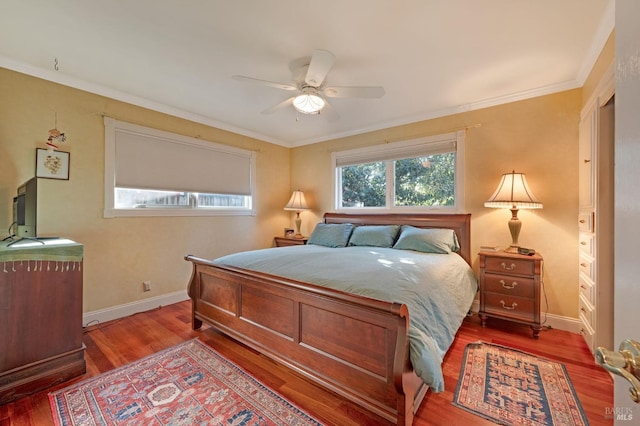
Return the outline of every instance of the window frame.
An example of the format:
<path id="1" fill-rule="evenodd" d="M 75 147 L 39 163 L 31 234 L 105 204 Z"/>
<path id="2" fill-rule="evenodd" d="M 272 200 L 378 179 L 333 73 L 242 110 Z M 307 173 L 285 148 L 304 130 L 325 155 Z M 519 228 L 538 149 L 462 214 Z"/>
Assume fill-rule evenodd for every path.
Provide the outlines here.
<path id="1" fill-rule="evenodd" d="M 177 134 L 119 121 L 109 117 L 104 117 L 105 131 L 105 156 L 104 207 L 103 218 L 128 217 L 151 217 L 155 216 L 172 217 L 218 216 L 256 216 L 256 197 L 255 193 L 256 183 L 256 156 L 255 152 Z M 134 131 L 145 136 L 160 138 L 177 143 L 190 145 L 207 149 L 218 150 L 223 153 L 234 152 L 242 153 L 249 156 L 249 166 L 251 194 L 249 195 L 250 207 L 235 208 L 221 207 L 208 207 L 152 206 L 145 208 L 115 208 L 116 170 L 116 130 Z M 197 192 L 187 191 L 190 197 Z"/>
<path id="2" fill-rule="evenodd" d="M 459 213 L 465 211 L 464 204 L 465 197 L 464 190 L 464 174 L 465 130 L 397 142 L 387 143 L 368 147 L 332 152 L 331 159 L 333 169 L 332 178 L 333 195 L 332 200 L 332 210 L 337 211 L 358 213 L 371 212 L 412 212 Z M 394 161 L 400 159 L 398 153 L 407 152 L 410 158 L 438 153 L 441 146 L 448 143 L 454 144 L 455 149 L 451 152 L 455 152 L 455 191 L 454 204 L 450 206 L 394 206 L 395 194 L 395 174 Z M 345 166 L 339 164 L 341 158 L 354 157 L 363 160 L 355 164 L 363 164 L 371 162 L 386 162 L 386 187 L 385 198 L 386 202 L 384 207 L 341 207 L 341 200 L 342 189 L 340 168 Z M 366 158 L 372 158 L 369 162 Z"/>

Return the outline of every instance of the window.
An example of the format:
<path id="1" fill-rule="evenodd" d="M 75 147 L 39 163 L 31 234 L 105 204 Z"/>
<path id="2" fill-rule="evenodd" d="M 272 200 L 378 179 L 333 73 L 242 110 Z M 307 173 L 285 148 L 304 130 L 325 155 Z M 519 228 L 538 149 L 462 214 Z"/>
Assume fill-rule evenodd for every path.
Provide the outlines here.
<path id="1" fill-rule="evenodd" d="M 105 118 L 105 217 L 126 216 L 192 216 L 215 215 L 253 215 L 253 194 L 255 170 L 255 153 L 250 151 L 117 121 L 111 118 Z"/>
<path id="2" fill-rule="evenodd" d="M 425 210 L 459 211 L 463 210 L 463 184 L 464 130 L 459 132 L 376 146 L 344 151 L 334 152 L 332 158 L 335 169 L 335 209 L 340 210 L 354 209 Z"/>

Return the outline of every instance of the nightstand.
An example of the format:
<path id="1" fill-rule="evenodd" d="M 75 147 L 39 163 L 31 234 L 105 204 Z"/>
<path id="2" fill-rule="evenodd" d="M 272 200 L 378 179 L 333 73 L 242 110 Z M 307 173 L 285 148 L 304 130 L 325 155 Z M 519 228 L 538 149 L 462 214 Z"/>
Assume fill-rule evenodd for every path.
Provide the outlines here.
<path id="1" fill-rule="evenodd" d="M 274 237 L 275 245 L 277 247 L 282 247 L 296 245 L 304 245 L 308 242 L 308 237 L 301 238 L 283 237 Z"/>
<path id="2" fill-rule="evenodd" d="M 537 254 L 531 256 L 499 252 L 479 252 L 480 264 L 480 303 L 479 316 L 484 327 L 487 317 L 494 317 L 530 325 L 533 332 L 533 338 L 537 338 L 541 329 L 540 312 L 540 292 L 543 257 Z"/>

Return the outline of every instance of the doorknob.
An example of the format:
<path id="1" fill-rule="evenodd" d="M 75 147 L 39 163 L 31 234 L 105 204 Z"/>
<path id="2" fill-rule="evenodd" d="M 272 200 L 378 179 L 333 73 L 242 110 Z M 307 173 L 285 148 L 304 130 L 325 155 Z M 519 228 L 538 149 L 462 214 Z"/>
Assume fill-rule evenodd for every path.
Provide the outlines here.
<path id="1" fill-rule="evenodd" d="M 630 394 L 631 399 L 636 403 L 640 403 L 640 343 L 629 339 L 621 343 L 618 352 L 610 351 L 602 347 L 598 347 L 595 352 L 595 358 L 597 363 L 611 373 L 621 376 L 631 383 Z"/>

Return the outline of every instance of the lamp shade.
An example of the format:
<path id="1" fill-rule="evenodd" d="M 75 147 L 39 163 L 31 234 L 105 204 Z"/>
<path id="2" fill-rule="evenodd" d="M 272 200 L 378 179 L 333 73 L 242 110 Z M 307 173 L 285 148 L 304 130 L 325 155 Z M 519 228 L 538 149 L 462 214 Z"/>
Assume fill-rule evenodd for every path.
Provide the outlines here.
<path id="1" fill-rule="evenodd" d="M 496 208 L 501 208 L 536 209 L 540 209 L 544 206 L 535 198 L 528 185 L 524 174 L 513 171 L 512 173 L 507 173 L 503 175 L 496 191 L 485 203 L 485 207 Z"/>
<path id="2" fill-rule="evenodd" d="M 309 209 L 306 202 L 305 197 L 303 192 L 299 190 L 295 190 L 286 206 L 285 205 L 284 210 L 298 211 L 307 210 Z"/>

